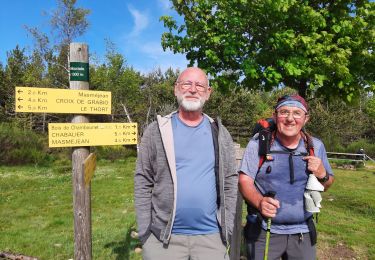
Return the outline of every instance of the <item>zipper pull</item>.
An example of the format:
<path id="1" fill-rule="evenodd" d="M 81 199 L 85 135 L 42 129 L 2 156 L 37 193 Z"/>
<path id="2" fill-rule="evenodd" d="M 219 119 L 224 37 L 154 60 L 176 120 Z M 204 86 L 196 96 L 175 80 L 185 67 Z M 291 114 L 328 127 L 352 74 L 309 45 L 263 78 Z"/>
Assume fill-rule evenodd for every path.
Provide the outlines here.
<path id="1" fill-rule="evenodd" d="M 303 233 L 300 233 L 299 236 L 299 242 L 302 242 L 304 238 Z"/>

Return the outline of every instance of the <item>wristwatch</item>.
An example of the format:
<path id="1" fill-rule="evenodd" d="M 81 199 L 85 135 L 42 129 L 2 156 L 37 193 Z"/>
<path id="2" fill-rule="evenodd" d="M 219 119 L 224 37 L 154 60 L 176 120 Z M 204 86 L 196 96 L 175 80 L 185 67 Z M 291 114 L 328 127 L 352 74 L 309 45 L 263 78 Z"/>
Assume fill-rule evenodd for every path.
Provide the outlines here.
<path id="1" fill-rule="evenodd" d="M 320 183 L 324 183 L 328 181 L 329 179 L 329 175 L 327 171 L 326 174 L 323 178 L 317 178 Z"/>

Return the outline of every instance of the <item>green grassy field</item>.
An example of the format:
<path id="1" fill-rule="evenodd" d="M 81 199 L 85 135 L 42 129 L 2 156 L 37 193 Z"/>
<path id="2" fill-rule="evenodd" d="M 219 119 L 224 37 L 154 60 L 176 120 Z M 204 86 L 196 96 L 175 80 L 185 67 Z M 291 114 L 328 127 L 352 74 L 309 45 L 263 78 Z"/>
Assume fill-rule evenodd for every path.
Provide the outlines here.
<path id="1" fill-rule="evenodd" d="M 8 251 L 36 257 L 43 259 L 74 259 L 74 241 L 72 193 L 72 180 L 70 171 L 61 172 L 60 168 L 28 167 L 0 167 L 0 251 Z M 135 163 L 135 158 L 130 158 L 124 161 L 110 162 L 99 162 L 91 186 L 92 210 L 92 243 L 93 259 L 142 259 L 134 253 L 134 248 L 138 245 L 138 241 L 131 239 L 130 232 L 135 229 L 135 216 L 133 202 L 133 179 Z"/>
<path id="2" fill-rule="evenodd" d="M 319 233 L 318 247 L 323 255 L 328 255 L 327 259 L 343 259 L 375 259 L 375 198 L 374 194 L 375 188 L 375 164 L 368 164 L 368 168 L 354 171 L 334 169 L 336 179 L 334 185 L 324 194 L 323 207 L 321 214 L 319 214 L 319 222 L 317 226 Z"/>
<path id="3" fill-rule="evenodd" d="M 0 252 L 5 251 L 38 257 L 40 259 L 73 259 L 73 242 L 74 238 L 73 225 L 72 190 L 71 173 L 69 169 L 58 167 L 24 167 L 0 167 Z M 318 245 L 318 259 L 375 259 L 375 197 L 373 193 L 375 184 L 375 168 L 354 171 L 342 170 L 335 170 L 336 182 L 328 192 L 324 194 L 323 208 L 319 218 L 318 228 L 319 232 Z M 140 255 L 134 253 L 134 249 L 139 243 L 130 237 L 131 230 L 135 230 L 135 218 L 133 198 L 133 175 L 135 164 L 135 158 L 130 158 L 123 161 L 109 162 L 99 161 L 91 186 L 92 208 L 92 237 L 93 259 L 141 259 Z"/>

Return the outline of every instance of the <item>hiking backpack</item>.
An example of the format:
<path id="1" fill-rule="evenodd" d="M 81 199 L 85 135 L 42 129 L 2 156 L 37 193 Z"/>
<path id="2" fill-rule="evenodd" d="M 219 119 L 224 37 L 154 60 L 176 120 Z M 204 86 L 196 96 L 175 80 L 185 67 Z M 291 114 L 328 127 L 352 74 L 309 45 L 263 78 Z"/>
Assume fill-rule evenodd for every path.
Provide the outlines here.
<path id="1" fill-rule="evenodd" d="M 259 157 L 258 172 L 261 167 L 266 160 L 272 160 L 270 149 L 276 135 L 276 124 L 272 118 L 267 118 L 265 119 L 261 119 L 255 124 L 252 135 L 254 136 L 258 134 L 259 147 L 258 152 Z M 303 128 L 301 132 L 305 145 L 308 155 L 314 156 L 314 148 L 312 138 Z"/>

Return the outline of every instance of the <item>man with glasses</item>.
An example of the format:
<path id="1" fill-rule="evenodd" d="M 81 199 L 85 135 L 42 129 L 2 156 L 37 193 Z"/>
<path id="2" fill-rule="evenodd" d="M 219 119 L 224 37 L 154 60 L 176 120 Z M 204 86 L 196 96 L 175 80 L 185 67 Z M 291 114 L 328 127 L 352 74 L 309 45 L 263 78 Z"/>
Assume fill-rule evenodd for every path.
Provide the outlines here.
<path id="1" fill-rule="evenodd" d="M 265 252 L 265 248 L 268 248 L 268 259 L 316 259 L 316 232 L 311 212 L 307 211 L 305 207 L 305 190 L 309 175 L 313 174 L 322 185 L 322 189 L 327 190 L 334 180 L 333 173 L 328 161 L 324 144 L 318 139 L 310 136 L 302 129 L 309 120 L 308 106 L 305 100 L 299 95 L 287 95 L 278 99 L 273 116 L 276 127 L 271 136 L 269 151 L 262 164 L 259 153 L 260 141 L 257 134 L 249 141 L 240 167 L 239 188 L 249 207 L 246 226 L 244 232 L 246 240 L 248 255 L 248 259 L 263 259 Z M 269 232 L 266 222 L 271 217 L 272 223 Z M 266 239 L 268 231 L 270 235 L 270 240 Z"/>
<path id="2" fill-rule="evenodd" d="M 179 106 L 178 110 L 164 117 L 158 116 L 156 121 L 148 126 L 143 135 L 139 150 L 135 175 L 135 203 L 139 236 L 143 246 L 143 258 L 155 260 L 182 259 L 228 259 L 229 239 L 232 233 L 237 195 L 238 176 L 235 163 L 235 154 L 232 139 L 229 133 L 219 120 L 214 120 L 202 112 L 204 104 L 209 98 L 212 91 L 206 75 L 200 68 L 190 67 L 182 72 L 175 83 L 174 90 Z"/>

